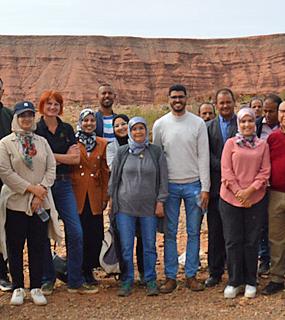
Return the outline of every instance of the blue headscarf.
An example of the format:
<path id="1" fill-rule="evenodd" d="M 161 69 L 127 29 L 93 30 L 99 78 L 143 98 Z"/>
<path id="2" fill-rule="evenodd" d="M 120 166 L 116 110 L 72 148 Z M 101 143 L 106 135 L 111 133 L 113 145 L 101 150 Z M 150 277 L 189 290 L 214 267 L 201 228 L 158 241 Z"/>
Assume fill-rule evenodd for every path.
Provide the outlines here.
<path id="1" fill-rule="evenodd" d="M 79 142 L 80 142 L 85 145 L 86 151 L 89 152 L 90 152 L 95 148 L 96 144 L 96 135 L 95 130 L 91 133 L 86 133 L 86 132 L 82 130 L 82 122 L 86 116 L 93 115 L 96 120 L 96 113 L 91 109 L 89 108 L 83 109 L 80 113 L 78 122 L 77 127 L 77 131 L 75 135 Z"/>
<path id="2" fill-rule="evenodd" d="M 131 118 L 128 124 L 128 138 L 129 136 L 128 142 L 129 148 L 129 152 L 136 155 L 140 154 L 149 144 L 148 132 L 146 120 L 144 118 L 140 117 L 134 117 L 132 118 Z M 144 141 L 145 142 L 139 143 L 135 142 L 132 137 L 131 132 L 132 127 L 137 124 L 140 123 L 144 125 L 146 129 L 146 137 Z"/>

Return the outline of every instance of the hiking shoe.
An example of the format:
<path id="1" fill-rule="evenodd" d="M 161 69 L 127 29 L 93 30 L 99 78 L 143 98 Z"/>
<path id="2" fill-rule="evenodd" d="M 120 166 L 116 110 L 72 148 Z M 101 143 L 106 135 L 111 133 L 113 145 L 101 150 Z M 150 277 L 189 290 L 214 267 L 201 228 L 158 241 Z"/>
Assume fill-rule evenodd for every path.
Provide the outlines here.
<path id="1" fill-rule="evenodd" d="M 203 291 L 205 288 L 204 284 L 198 281 L 195 276 L 194 277 L 186 278 L 185 286 L 193 291 Z"/>
<path id="2" fill-rule="evenodd" d="M 277 283 L 272 281 L 260 292 L 264 295 L 271 295 L 283 290 L 284 288 L 284 283 Z"/>
<path id="3" fill-rule="evenodd" d="M 173 292 L 176 288 L 177 287 L 177 283 L 175 279 L 168 278 L 167 277 L 165 281 L 160 288 L 160 292 L 166 294 Z"/>
<path id="4" fill-rule="evenodd" d="M 146 286 L 146 283 L 144 279 L 144 274 L 143 273 L 139 273 L 139 277 L 138 284 L 141 288 L 142 287 Z"/>
<path id="5" fill-rule="evenodd" d="M 229 299 L 234 299 L 241 290 L 241 287 L 240 286 L 236 287 L 229 285 L 228 284 L 224 290 L 224 298 Z"/>
<path id="6" fill-rule="evenodd" d="M 87 283 L 83 283 L 80 287 L 76 288 L 72 288 L 68 287 L 67 291 L 70 293 L 88 294 L 94 294 L 98 292 L 99 290 L 97 286 L 91 285 Z"/>
<path id="7" fill-rule="evenodd" d="M 259 276 L 266 275 L 270 274 L 269 273 L 270 268 L 269 263 L 261 262 L 259 265 L 258 270 L 258 272 L 257 270 Z"/>
<path id="8" fill-rule="evenodd" d="M 30 293 L 31 297 L 34 303 L 34 304 L 39 305 L 46 305 L 47 303 L 47 301 L 44 295 L 43 294 L 42 290 L 39 288 L 35 288 L 30 291 Z"/>
<path id="9" fill-rule="evenodd" d="M 150 281 L 146 283 L 147 291 L 147 296 L 155 296 L 159 295 L 159 290 L 157 284 L 155 280 L 151 281 Z"/>
<path id="10" fill-rule="evenodd" d="M 254 298 L 256 295 L 256 287 L 251 285 L 248 285 L 248 283 L 245 287 L 244 297 L 249 298 Z"/>
<path id="11" fill-rule="evenodd" d="M 56 283 L 53 282 L 46 282 L 42 284 L 41 289 L 42 292 L 45 296 L 53 294 L 52 293 L 54 288 L 54 284 Z"/>
<path id="12" fill-rule="evenodd" d="M 126 281 L 127 282 L 122 282 L 117 294 L 118 296 L 122 297 L 126 297 L 130 295 L 132 291 L 132 286 L 130 282 Z"/>
<path id="13" fill-rule="evenodd" d="M 1 291 L 5 292 L 10 291 L 12 291 L 13 286 L 12 285 L 12 284 L 7 277 L 5 280 L 3 277 L 1 280 L 0 278 L 0 287 Z"/>
<path id="14" fill-rule="evenodd" d="M 18 288 L 14 290 L 11 298 L 10 303 L 12 305 L 22 305 L 24 301 L 24 299 L 26 296 L 26 294 L 23 288 Z"/>

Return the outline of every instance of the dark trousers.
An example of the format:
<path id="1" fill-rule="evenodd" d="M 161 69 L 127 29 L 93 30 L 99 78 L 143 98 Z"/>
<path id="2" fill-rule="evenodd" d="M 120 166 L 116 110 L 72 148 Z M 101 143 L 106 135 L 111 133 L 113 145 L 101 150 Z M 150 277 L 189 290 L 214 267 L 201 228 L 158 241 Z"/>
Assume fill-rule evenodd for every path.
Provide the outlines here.
<path id="1" fill-rule="evenodd" d="M 264 197 L 261 201 L 249 208 L 236 207 L 220 199 L 220 210 L 223 223 L 223 227 L 226 246 L 227 261 L 228 273 L 229 277 L 228 284 L 235 287 L 245 284 L 256 286 L 256 278 L 258 255 L 258 248 L 264 214 L 266 207 L 266 200 Z"/>
<path id="2" fill-rule="evenodd" d="M 5 260 L 4 259 L 2 254 L 0 254 L 0 279 L 8 280 L 8 277 L 7 272 L 8 274 L 7 264 Z"/>
<path id="3" fill-rule="evenodd" d="M 209 272 L 210 276 L 218 278 L 221 277 L 224 272 L 224 270 L 226 255 L 225 244 L 223 230 L 223 226 L 219 208 L 219 196 L 214 198 L 210 198 L 208 209 L 207 217 L 208 227 L 208 264 Z"/>
<path id="4" fill-rule="evenodd" d="M 41 283 L 43 268 L 43 260 L 45 243 L 48 236 L 47 229 L 48 231 L 48 222 L 42 222 L 39 217 L 35 214 L 31 216 L 26 215 L 24 212 L 14 211 L 7 209 L 6 226 L 5 224 L 7 243 L 9 266 L 11 276 L 14 289 L 17 288 L 24 288 L 23 261 L 23 253 L 25 241 L 27 240 L 28 255 L 29 263 L 30 289 L 41 287 Z"/>
<path id="5" fill-rule="evenodd" d="M 269 228 L 268 215 L 268 210 L 267 210 L 265 215 L 262 228 L 261 237 L 259 245 L 259 253 L 260 261 L 265 264 L 269 266 L 270 262 L 270 253 L 269 238 L 268 234 Z M 268 206 L 269 198 L 267 193 L 266 197 L 267 201 L 266 206 Z"/>
<path id="6" fill-rule="evenodd" d="M 80 219 L 83 232 L 83 272 L 88 275 L 92 270 L 92 269 L 100 266 L 99 260 L 100 250 L 101 252 L 102 243 L 104 236 L 104 231 L 103 214 L 97 215 L 93 215 L 90 206 L 89 198 L 87 196 L 82 214 L 80 215 Z"/>

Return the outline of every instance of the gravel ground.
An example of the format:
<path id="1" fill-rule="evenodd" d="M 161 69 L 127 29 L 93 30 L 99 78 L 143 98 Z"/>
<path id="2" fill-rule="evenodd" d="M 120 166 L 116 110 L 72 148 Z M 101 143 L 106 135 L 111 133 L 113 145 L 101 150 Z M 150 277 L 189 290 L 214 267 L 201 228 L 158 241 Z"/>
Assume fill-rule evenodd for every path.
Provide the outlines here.
<path id="1" fill-rule="evenodd" d="M 144 288 L 136 284 L 132 295 L 126 298 L 117 297 L 118 282 L 113 278 L 109 278 L 100 270 L 96 271 L 97 277 L 100 281 L 100 289 L 99 293 L 92 295 L 69 294 L 66 290 L 66 285 L 57 280 L 55 293 L 48 297 L 48 305 L 41 307 L 35 306 L 28 298 L 22 306 L 17 307 L 9 305 L 11 293 L 0 293 L 0 319 L 22 320 L 27 319 L 67 319 L 71 320 L 100 319 L 171 319 L 213 319 L 217 320 L 224 319 L 231 320 L 264 319 L 268 320 L 275 319 L 285 319 L 285 293 L 280 293 L 270 297 L 266 297 L 259 294 L 255 299 L 247 299 L 241 295 L 232 300 L 224 300 L 223 295 L 223 290 L 226 283 L 226 274 L 222 283 L 214 288 L 208 289 L 202 292 L 192 292 L 184 286 L 184 279 L 183 268 L 181 265 L 178 276 L 178 287 L 172 294 L 155 297 L 146 297 Z M 197 278 L 203 280 L 207 279 L 207 259 L 206 255 L 207 241 L 207 232 L 205 222 L 203 222 L 201 237 L 201 260 L 202 266 Z M 164 277 L 163 272 L 163 237 L 158 234 L 158 260 L 157 265 L 158 281 L 162 281 Z M 178 237 L 178 248 L 180 254 L 185 250 L 185 219 L 182 211 Z M 267 283 L 269 279 L 260 279 L 258 291 Z M 26 283 L 28 283 L 28 277 L 27 265 L 25 261 L 25 271 Z M 58 250 L 63 253 L 63 248 Z"/>

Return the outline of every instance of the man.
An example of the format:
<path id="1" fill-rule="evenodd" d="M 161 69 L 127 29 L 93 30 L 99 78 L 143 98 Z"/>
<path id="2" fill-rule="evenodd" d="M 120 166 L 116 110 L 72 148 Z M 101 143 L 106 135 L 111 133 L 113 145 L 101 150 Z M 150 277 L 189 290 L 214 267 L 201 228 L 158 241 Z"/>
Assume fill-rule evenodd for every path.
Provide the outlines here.
<path id="1" fill-rule="evenodd" d="M 99 86 L 98 91 L 97 97 L 99 101 L 100 106 L 98 111 L 96 114 L 96 133 L 98 136 L 106 138 L 109 143 L 115 140 L 112 123 L 113 118 L 115 115 L 112 108 L 116 97 L 114 90 L 110 84 L 103 83 Z"/>
<path id="2" fill-rule="evenodd" d="M 267 139 L 270 151 L 271 167 L 270 189 L 269 194 L 269 238 L 271 254 L 271 265 L 270 270 L 271 280 L 267 286 L 262 290 L 262 294 L 269 295 L 276 293 L 284 289 L 285 259 L 285 235 L 284 231 L 285 227 L 285 102 L 283 102 L 279 105 L 278 116 L 280 124 L 280 129 L 275 130 Z"/>
<path id="3" fill-rule="evenodd" d="M 198 115 L 206 122 L 207 122 L 215 118 L 216 114 L 215 113 L 215 108 L 213 104 L 209 102 L 206 102 L 201 104 L 198 109 Z"/>
<path id="4" fill-rule="evenodd" d="M 0 139 L 11 133 L 11 123 L 13 115 L 11 110 L 3 106 L 3 104 L 1 101 L 4 91 L 3 85 L 4 85 L 2 80 L 0 77 Z M 0 289 L 3 291 L 8 291 L 12 290 L 12 286 L 9 280 L 8 276 L 8 272 L 6 263 L 3 258 L 3 254 L 0 254 Z M 2 187 L 2 182 L 0 179 L 0 191 Z"/>
<path id="5" fill-rule="evenodd" d="M 263 102 L 262 98 L 258 97 L 254 97 L 250 100 L 249 107 L 251 108 L 255 111 L 256 117 L 256 119 L 258 119 L 262 117 L 263 113 Z"/>
<path id="6" fill-rule="evenodd" d="M 208 205 L 210 181 L 209 176 L 209 156 L 207 130 L 204 121 L 200 118 L 186 110 L 187 95 L 185 86 L 178 84 L 170 87 L 169 92 L 169 100 L 171 112 L 156 121 L 153 128 L 153 142 L 163 148 L 167 159 L 169 184 L 168 187 L 169 195 L 165 205 L 167 225 L 165 235 L 164 259 L 166 280 L 159 290 L 163 293 L 171 293 L 177 286 L 176 279 L 178 268 L 177 243 L 177 233 L 181 200 L 184 201 L 186 212 L 187 243 L 185 268 L 186 280 L 186 286 L 194 291 L 199 291 L 204 289 L 204 285 L 196 280 L 196 275 L 199 265 L 200 233 L 200 227 L 202 210 L 206 209 Z"/>
<path id="7" fill-rule="evenodd" d="M 256 122 L 257 136 L 262 139 L 266 140 L 271 133 L 279 128 L 278 115 L 278 108 L 282 100 L 278 95 L 270 93 L 265 97 L 263 109 L 264 117 L 259 118 Z M 260 262 L 258 270 L 258 275 L 265 275 L 269 273 L 270 261 L 270 251 L 268 241 L 268 216 L 266 216 L 264 222 L 261 238 L 259 256 Z"/>
<path id="8" fill-rule="evenodd" d="M 219 195 L 221 183 L 221 157 L 224 145 L 228 138 L 235 136 L 237 129 L 237 121 L 235 113 L 234 115 L 235 103 L 234 93 L 229 88 L 224 88 L 217 91 L 215 101 L 216 99 L 216 108 L 220 114 L 215 119 L 207 123 L 210 151 L 210 173 L 211 181 L 210 198 L 207 217 L 208 223 L 208 258 L 209 276 L 205 283 L 206 287 L 212 287 L 219 283 L 224 272 L 225 258 L 226 256 L 222 222 L 219 209 Z"/>

